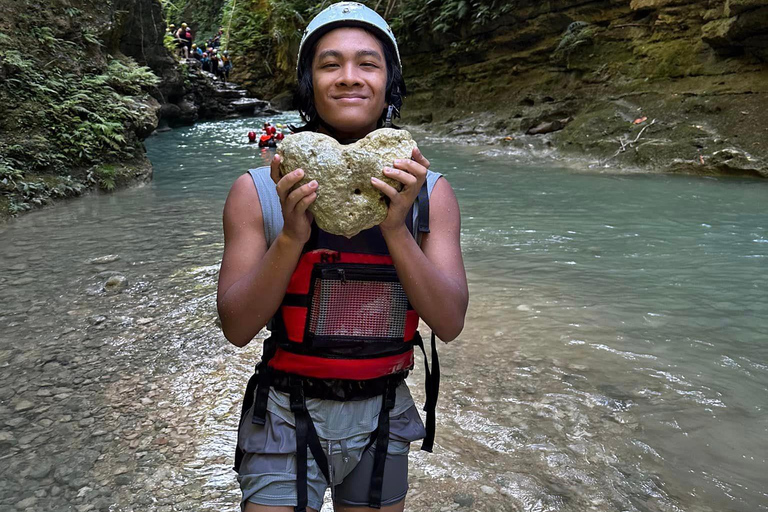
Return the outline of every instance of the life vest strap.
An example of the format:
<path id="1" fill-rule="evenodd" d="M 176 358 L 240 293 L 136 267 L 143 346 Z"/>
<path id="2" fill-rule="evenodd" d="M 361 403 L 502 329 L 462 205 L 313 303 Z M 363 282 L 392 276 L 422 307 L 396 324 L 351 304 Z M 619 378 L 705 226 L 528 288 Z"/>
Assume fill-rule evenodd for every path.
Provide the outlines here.
<path id="1" fill-rule="evenodd" d="M 418 219 L 418 225 L 416 230 L 413 231 L 421 234 L 430 232 L 429 225 L 429 194 L 427 182 L 425 181 L 420 190 L 417 197 Z"/>
<path id="2" fill-rule="evenodd" d="M 375 439 L 376 445 L 374 456 L 374 460 L 369 491 L 369 507 L 377 509 L 381 508 L 382 491 L 385 466 L 388 447 L 390 428 L 390 411 L 394 408 L 396 397 L 396 386 L 390 381 L 385 392 L 382 397 L 382 406 L 379 415 L 377 428 L 371 436 L 371 440 Z"/>
<path id="3" fill-rule="evenodd" d="M 268 399 L 269 389 L 272 379 L 273 370 L 269 366 L 269 362 L 274 355 L 277 349 L 277 344 L 271 337 L 265 341 L 263 347 L 263 354 L 261 362 L 256 367 L 255 374 L 258 375 L 258 386 L 252 393 L 256 392 L 253 399 L 254 409 L 252 419 L 252 424 L 264 425 L 266 421 L 266 412 Z M 249 400 L 251 395 L 246 394 L 246 401 Z"/>
<path id="4" fill-rule="evenodd" d="M 440 378 L 440 368 L 435 335 L 432 331 L 431 338 L 431 352 L 432 366 L 431 371 L 427 360 L 427 356 L 423 341 L 419 338 L 416 343 L 421 349 L 424 356 L 426 401 L 423 409 L 426 413 L 426 436 L 421 447 L 422 451 L 432 452 L 434 442 L 436 426 L 436 406 L 438 398 Z"/>
<path id="5" fill-rule="evenodd" d="M 295 417 L 296 439 L 297 474 L 297 504 L 294 512 L 306 512 L 308 498 L 307 483 L 307 448 L 311 452 L 326 481 L 330 484 L 332 483 L 330 478 L 328 460 L 323 450 L 312 419 L 306 407 L 303 380 L 298 378 L 292 380 L 290 384 L 291 389 L 290 396 L 290 408 Z"/>

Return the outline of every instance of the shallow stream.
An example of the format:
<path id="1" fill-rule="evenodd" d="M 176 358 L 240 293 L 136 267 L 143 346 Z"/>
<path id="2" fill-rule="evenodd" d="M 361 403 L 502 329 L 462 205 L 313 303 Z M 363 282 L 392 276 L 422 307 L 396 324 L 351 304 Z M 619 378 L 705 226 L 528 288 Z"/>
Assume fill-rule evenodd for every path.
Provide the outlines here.
<path id="1" fill-rule="evenodd" d="M 462 209 L 462 241 L 472 298 L 465 330 L 457 341 L 441 346 L 442 380 L 435 454 L 412 451 L 408 511 L 760 511 L 768 505 L 768 181 L 582 172 L 486 146 L 458 145 L 417 132 L 421 148 L 454 187 Z M 0 510 L 233 511 L 240 495 L 230 467 L 242 389 L 261 352 L 258 339 L 242 350 L 228 345 L 216 325 L 215 284 L 222 250 L 221 211 L 229 186 L 244 170 L 267 163 L 270 154 L 246 143 L 246 131 L 260 128 L 263 118 L 199 124 L 149 138 L 146 145 L 156 173 L 152 183 L 109 195 L 97 195 L 31 213 L 0 228 Z M 423 400 L 421 360 L 410 380 L 418 402 Z M 106 292 L 103 284 L 114 276 L 118 291 Z"/>

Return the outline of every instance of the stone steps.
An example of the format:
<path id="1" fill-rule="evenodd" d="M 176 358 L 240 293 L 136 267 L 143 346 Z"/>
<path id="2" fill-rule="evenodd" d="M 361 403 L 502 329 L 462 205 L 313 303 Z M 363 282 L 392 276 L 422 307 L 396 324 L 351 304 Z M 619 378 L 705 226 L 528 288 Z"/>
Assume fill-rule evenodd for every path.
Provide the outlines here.
<path id="1" fill-rule="evenodd" d="M 248 91 L 237 84 L 221 80 L 212 73 L 202 70 L 200 62 L 194 59 L 188 59 L 185 61 L 188 71 L 188 77 L 193 86 L 201 118 L 223 118 L 278 113 L 268 101 L 263 100 L 249 96 Z"/>

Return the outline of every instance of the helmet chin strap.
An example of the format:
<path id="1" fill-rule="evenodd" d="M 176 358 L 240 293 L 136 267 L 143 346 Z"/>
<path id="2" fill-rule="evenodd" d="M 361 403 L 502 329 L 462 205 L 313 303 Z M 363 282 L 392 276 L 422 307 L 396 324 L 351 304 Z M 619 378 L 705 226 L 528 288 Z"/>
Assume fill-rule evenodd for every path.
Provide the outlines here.
<path id="1" fill-rule="evenodd" d="M 392 126 L 392 121 L 393 111 L 395 110 L 394 106 L 390 104 L 388 107 L 385 121 L 384 126 L 384 127 L 389 128 L 393 127 Z"/>

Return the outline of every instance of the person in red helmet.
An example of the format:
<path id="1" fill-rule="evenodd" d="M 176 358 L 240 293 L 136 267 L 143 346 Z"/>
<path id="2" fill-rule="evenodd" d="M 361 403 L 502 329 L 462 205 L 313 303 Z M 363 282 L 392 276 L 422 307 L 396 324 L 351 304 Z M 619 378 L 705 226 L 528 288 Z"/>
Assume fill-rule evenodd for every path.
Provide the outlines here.
<path id="1" fill-rule="evenodd" d="M 257 135 L 255 131 L 249 131 L 248 134 L 249 143 L 255 143 L 257 138 Z"/>

